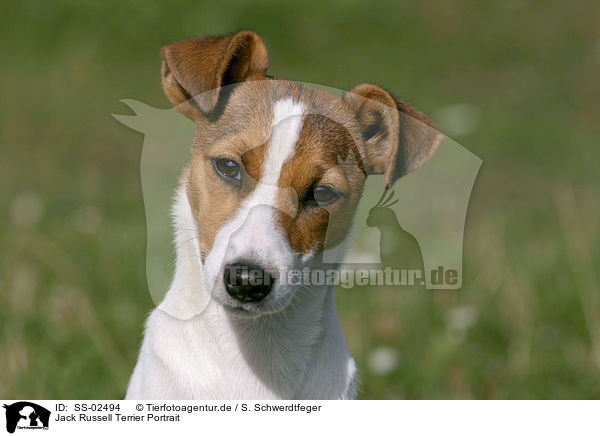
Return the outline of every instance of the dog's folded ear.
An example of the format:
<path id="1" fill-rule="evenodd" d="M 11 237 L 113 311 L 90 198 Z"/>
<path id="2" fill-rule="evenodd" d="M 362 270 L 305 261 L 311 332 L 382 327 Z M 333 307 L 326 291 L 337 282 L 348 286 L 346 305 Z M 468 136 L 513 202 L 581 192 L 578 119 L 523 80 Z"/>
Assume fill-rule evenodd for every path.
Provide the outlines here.
<path id="1" fill-rule="evenodd" d="M 259 80 L 264 78 L 268 63 L 267 51 L 263 42 L 256 34 L 250 31 L 243 31 L 224 37 L 197 38 L 176 42 L 161 48 L 162 65 L 161 72 L 163 88 L 168 98 L 179 111 L 193 119 L 209 113 L 215 109 L 222 94 L 221 88 L 248 80 Z"/>
<path id="2" fill-rule="evenodd" d="M 367 169 L 369 174 L 384 174 L 386 188 L 392 185 L 396 180 L 409 172 L 418 168 L 431 157 L 441 142 L 442 135 L 427 116 L 407 103 L 396 99 L 381 87 L 371 84 L 360 84 L 344 95 L 344 99 L 356 110 L 356 117 L 366 144 L 367 162 Z"/>

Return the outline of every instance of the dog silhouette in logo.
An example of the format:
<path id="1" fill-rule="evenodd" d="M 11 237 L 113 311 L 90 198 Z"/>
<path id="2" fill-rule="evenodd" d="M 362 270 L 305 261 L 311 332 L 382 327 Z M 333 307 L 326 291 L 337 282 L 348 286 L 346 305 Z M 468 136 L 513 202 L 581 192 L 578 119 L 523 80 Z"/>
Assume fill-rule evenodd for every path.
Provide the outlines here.
<path id="1" fill-rule="evenodd" d="M 6 428 L 9 434 L 14 432 L 19 422 L 21 426 L 47 428 L 49 425 L 50 411 L 34 403 L 22 401 L 23 402 L 17 402 L 10 405 L 2 405 L 6 410 Z M 21 420 L 25 420 L 24 421 L 20 423 Z"/>
<path id="2" fill-rule="evenodd" d="M 376 205 L 370 209 L 366 224 L 370 227 L 377 227 L 380 232 L 380 246 L 381 264 L 395 269 L 418 270 L 423 271 L 423 260 L 420 246 L 415 237 L 400 226 L 395 212 L 390 208 L 400 200 L 394 198 L 394 190 L 389 193 L 385 189 Z"/>

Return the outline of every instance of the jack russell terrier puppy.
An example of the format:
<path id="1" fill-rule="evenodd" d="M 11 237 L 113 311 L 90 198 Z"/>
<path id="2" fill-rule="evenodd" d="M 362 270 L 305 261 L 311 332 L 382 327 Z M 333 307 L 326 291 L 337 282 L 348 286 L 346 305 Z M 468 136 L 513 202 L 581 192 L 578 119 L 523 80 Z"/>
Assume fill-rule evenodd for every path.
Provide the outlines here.
<path id="1" fill-rule="evenodd" d="M 162 48 L 162 86 L 175 108 L 195 122 L 196 130 L 189 163 L 182 173 L 173 208 L 177 258 L 174 277 L 163 302 L 149 315 L 139 357 L 127 390 L 126 399 L 354 399 L 356 390 L 356 368 L 339 327 L 334 305 L 333 286 L 293 284 L 283 278 L 290 269 L 323 268 L 323 249 L 341 245 L 348 236 L 366 176 L 383 173 L 386 188 L 403 175 L 421 166 L 435 151 L 442 137 L 427 116 L 373 84 L 360 84 L 342 97 L 266 75 L 268 60 L 266 47 L 256 33 L 244 31 L 227 36 L 179 41 Z"/>

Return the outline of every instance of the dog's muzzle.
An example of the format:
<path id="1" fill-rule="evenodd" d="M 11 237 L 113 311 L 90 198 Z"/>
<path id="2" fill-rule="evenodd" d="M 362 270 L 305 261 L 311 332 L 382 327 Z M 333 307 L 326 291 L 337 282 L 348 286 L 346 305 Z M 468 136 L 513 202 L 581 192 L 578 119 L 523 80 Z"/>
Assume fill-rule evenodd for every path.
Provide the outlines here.
<path id="1" fill-rule="evenodd" d="M 223 278 L 226 290 L 230 296 L 241 302 L 257 302 L 263 300 L 270 292 L 273 286 L 275 279 L 272 274 L 259 267 L 241 263 L 237 263 L 225 266 Z"/>

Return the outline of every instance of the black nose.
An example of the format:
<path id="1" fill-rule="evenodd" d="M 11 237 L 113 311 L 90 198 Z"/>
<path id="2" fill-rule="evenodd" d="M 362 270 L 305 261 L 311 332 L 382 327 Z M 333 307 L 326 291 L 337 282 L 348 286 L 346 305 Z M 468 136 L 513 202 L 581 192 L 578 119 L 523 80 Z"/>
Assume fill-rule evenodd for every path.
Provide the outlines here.
<path id="1" fill-rule="evenodd" d="M 225 266 L 224 275 L 224 282 L 227 292 L 234 298 L 242 302 L 256 302 L 265 298 L 271 290 L 275 278 L 268 272 L 258 267 L 245 264 L 233 264 Z"/>

